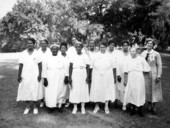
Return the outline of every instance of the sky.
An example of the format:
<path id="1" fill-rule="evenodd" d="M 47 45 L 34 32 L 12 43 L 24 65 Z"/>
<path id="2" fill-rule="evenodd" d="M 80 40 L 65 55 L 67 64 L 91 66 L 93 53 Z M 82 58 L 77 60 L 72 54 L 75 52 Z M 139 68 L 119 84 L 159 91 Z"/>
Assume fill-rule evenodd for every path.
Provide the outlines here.
<path id="1" fill-rule="evenodd" d="M 12 8 L 17 1 L 18 0 L 0 0 L 0 18 L 1 18 L 7 14 L 7 12 L 12 11 Z"/>

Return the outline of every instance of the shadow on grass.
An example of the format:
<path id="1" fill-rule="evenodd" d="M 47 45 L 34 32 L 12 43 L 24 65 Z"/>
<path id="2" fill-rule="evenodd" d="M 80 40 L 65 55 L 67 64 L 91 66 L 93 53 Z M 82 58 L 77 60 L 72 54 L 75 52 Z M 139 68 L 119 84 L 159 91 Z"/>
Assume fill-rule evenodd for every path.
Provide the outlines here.
<path id="1" fill-rule="evenodd" d="M 94 128 L 98 127 L 105 128 L 111 127 L 110 128 L 116 127 L 127 128 L 155 128 L 160 127 L 164 128 L 168 127 L 170 120 L 170 85 L 170 67 L 168 66 L 170 63 L 170 56 L 162 56 L 163 62 L 163 67 L 162 86 L 164 98 L 164 101 L 158 104 L 157 109 L 158 107 L 158 116 L 151 116 L 147 114 L 145 118 L 141 118 L 137 116 L 130 117 L 128 113 L 126 113 L 119 109 L 114 109 L 112 103 L 110 106 L 110 114 L 106 115 L 103 110 L 104 106 L 102 104 L 101 110 L 95 116 L 92 112 L 94 107 L 94 104 L 86 106 L 87 110 L 87 115 L 81 115 L 80 108 L 76 115 L 71 115 L 72 106 L 68 109 L 64 109 L 64 113 L 55 112 L 49 115 L 45 108 L 39 108 L 39 115 L 32 115 L 32 111 L 27 115 L 22 115 L 25 107 L 25 103 L 21 102 L 16 103 L 16 99 L 18 86 L 17 78 L 18 66 L 17 60 L 12 60 L 8 59 L 4 60 L 0 60 L 0 127 L 5 128 L 10 128 L 12 127 L 17 128 L 21 128 L 25 127 L 30 128 L 32 127 L 37 128 L 54 128 L 52 127 L 61 128 L 65 127 L 72 128 L 79 127 Z"/>

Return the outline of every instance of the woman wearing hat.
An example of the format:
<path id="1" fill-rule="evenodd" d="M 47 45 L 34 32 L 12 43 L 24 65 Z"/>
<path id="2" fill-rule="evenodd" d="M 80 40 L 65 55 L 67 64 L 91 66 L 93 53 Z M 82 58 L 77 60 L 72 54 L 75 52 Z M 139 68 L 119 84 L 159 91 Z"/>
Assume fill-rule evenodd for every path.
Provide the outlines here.
<path id="1" fill-rule="evenodd" d="M 156 114 L 156 110 L 155 105 L 156 103 L 162 101 L 162 88 L 161 83 L 162 67 L 162 62 L 160 54 L 154 50 L 153 51 L 154 44 L 153 39 L 150 38 L 146 40 L 147 45 L 146 43 L 147 48 L 141 55 L 145 58 L 149 65 L 150 65 L 151 71 L 150 73 L 145 74 L 145 78 L 146 92 L 146 100 L 148 103 L 148 109 L 152 114 Z"/>
<path id="2" fill-rule="evenodd" d="M 61 108 L 62 104 L 65 103 L 66 91 L 66 87 L 64 83 L 68 77 L 68 72 L 67 68 L 65 64 L 65 60 L 59 54 L 58 56 L 59 46 L 54 44 L 54 45 L 51 46 L 51 52 L 52 52 L 51 56 L 49 56 L 45 63 L 45 73 L 44 78 L 45 76 L 44 83 L 45 87 L 46 85 L 45 92 L 45 102 L 47 107 L 50 108 L 50 112 L 52 112 L 53 108 L 57 107 L 60 108 Z"/>

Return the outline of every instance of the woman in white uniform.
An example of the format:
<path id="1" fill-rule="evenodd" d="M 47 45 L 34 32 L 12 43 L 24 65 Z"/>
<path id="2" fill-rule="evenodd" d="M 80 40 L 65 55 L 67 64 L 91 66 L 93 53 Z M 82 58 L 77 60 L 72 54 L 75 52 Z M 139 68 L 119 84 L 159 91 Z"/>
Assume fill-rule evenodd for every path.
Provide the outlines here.
<path id="1" fill-rule="evenodd" d="M 34 49 L 35 45 L 35 40 L 31 38 L 27 40 L 27 49 L 22 52 L 19 61 L 19 67 L 18 78 L 19 86 L 18 90 L 17 101 L 26 101 L 26 108 L 24 112 L 24 114 L 28 114 L 28 113 L 30 110 L 32 103 L 33 105 L 33 112 L 34 114 L 38 114 L 38 109 L 36 105 L 36 103 L 39 99 L 40 100 L 38 96 L 39 83 L 41 79 L 42 65 L 41 59 L 37 51 Z"/>
<path id="2" fill-rule="evenodd" d="M 92 39 L 89 43 L 89 50 L 88 55 L 90 59 L 90 71 L 89 69 L 90 73 L 89 75 L 91 75 L 92 70 L 91 61 L 94 59 L 92 59 L 97 52 L 95 50 L 95 44 L 93 40 Z M 91 81 L 89 84 L 89 92 L 90 94 L 91 86 Z M 90 76 L 89 76 L 90 78 L 92 77 Z"/>
<path id="3" fill-rule="evenodd" d="M 119 60 L 120 55 L 120 51 L 115 48 L 116 44 L 114 41 L 115 40 L 111 40 L 107 43 L 109 43 L 108 52 L 111 56 L 111 57 L 113 60 L 116 66 L 116 75 L 118 80 L 117 82 L 116 80 L 115 86 L 116 88 L 116 99 L 114 103 L 114 107 L 117 108 L 118 106 L 119 95 L 117 94 L 119 94 L 118 87 L 118 82 L 119 80 L 120 81 L 121 78 L 119 73 L 120 73 L 118 69 L 119 69 L 118 58 Z"/>
<path id="4" fill-rule="evenodd" d="M 117 88 L 116 93 L 117 91 L 116 95 L 117 93 L 117 98 L 123 105 L 124 97 L 125 88 L 124 83 L 124 76 L 126 63 L 127 63 L 130 57 L 129 50 L 129 42 L 125 40 L 125 41 L 122 42 L 123 46 L 123 50 L 121 51 L 120 52 L 118 59 L 118 66 L 119 64 L 117 71 L 118 72 L 120 72 L 117 74 L 120 74 L 120 78 L 118 79 L 121 79 L 117 81 Z"/>
<path id="5" fill-rule="evenodd" d="M 65 67 L 65 62 L 64 58 L 59 55 L 58 56 L 59 47 L 56 45 L 52 45 L 51 48 L 52 55 L 48 57 L 48 58 L 45 63 L 45 74 L 44 85 L 46 86 L 45 91 L 45 102 L 47 107 L 50 108 L 50 112 L 52 112 L 53 111 L 55 107 L 61 108 L 62 104 L 65 103 L 66 91 L 66 85 L 64 83 L 68 77 L 68 71 L 66 65 Z"/>
<path id="6" fill-rule="evenodd" d="M 73 56 L 70 62 L 69 73 L 69 79 L 71 87 L 69 100 L 70 100 L 71 103 L 75 105 L 74 106 L 72 113 L 75 114 L 76 114 L 77 110 L 77 104 L 81 103 L 81 110 L 82 114 L 85 114 L 85 103 L 89 102 L 89 89 L 88 85 L 89 79 L 89 63 L 90 65 L 89 57 L 85 54 L 82 53 L 82 50 L 83 46 L 81 42 L 77 42 L 75 45 L 76 51 L 77 52 L 74 57 Z"/>
<path id="7" fill-rule="evenodd" d="M 92 65 L 92 79 L 90 95 L 90 101 L 95 102 L 95 108 L 93 112 L 96 113 L 97 113 L 100 108 L 99 107 L 99 102 L 101 103 L 105 103 L 105 113 L 108 114 L 109 114 L 109 109 L 108 105 L 109 101 L 110 101 L 114 102 L 116 97 L 115 91 L 116 73 L 116 66 L 113 60 L 108 52 L 106 52 L 107 45 L 105 43 L 101 43 L 103 44 L 100 44 L 100 52 L 96 53 L 94 57 L 93 56 Z"/>
<path id="8" fill-rule="evenodd" d="M 65 61 L 65 66 L 68 73 L 69 71 L 69 59 L 67 53 L 67 43 L 64 42 L 60 44 L 61 58 L 62 56 Z M 67 90 L 66 91 L 65 103 L 65 107 L 69 107 L 70 103 L 69 102 L 69 98 L 70 86 L 68 82 L 68 81 L 65 83 L 64 83 L 66 87 Z"/>
<path id="9" fill-rule="evenodd" d="M 136 113 L 136 109 L 137 107 L 139 111 L 138 111 L 140 116 L 144 116 L 143 111 L 143 106 L 145 103 L 145 84 L 143 72 L 149 72 L 150 70 L 150 68 L 147 62 L 142 57 L 138 56 L 137 55 L 136 48 L 131 48 L 130 52 L 131 56 L 131 57 L 128 62 L 126 67 L 125 68 L 125 82 L 126 88 L 125 90 L 124 101 L 123 105 L 126 106 L 128 103 L 131 104 L 132 108 L 130 115 L 134 115 Z"/>
<path id="10" fill-rule="evenodd" d="M 40 83 L 38 95 L 39 99 L 41 99 L 40 107 L 43 107 L 44 105 L 44 99 L 45 93 L 45 89 L 43 83 L 44 85 L 44 71 L 45 67 L 44 63 L 45 61 L 48 57 L 49 55 L 50 57 L 51 53 L 50 48 L 48 48 L 48 42 L 45 38 L 44 40 L 42 40 L 40 44 L 41 46 L 41 47 L 38 51 L 42 59 L 42 78 Z"/>

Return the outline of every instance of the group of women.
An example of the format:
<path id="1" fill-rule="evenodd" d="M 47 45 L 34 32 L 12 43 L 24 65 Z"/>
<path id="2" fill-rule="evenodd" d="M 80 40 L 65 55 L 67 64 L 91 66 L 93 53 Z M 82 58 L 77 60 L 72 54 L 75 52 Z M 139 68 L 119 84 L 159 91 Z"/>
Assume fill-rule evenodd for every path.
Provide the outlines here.
<path id="1" fill-rule="evenodd" d="M 72 39 L 73 46 L 68 48 L 66 43 L 61 43 L 60 46 L 55 44 L 50 46 L 50 50 L 48 47 L 48 41 L 44 39 L 41 43 L 41 47 L 38 51 L 34 49 L 35 43 L 35 39 L 28 39 L 27 44 L 27 49 L 22 52 L 19 61 L 19 69 L 18 76 L 19 86 L 18 90 L 17 101 L 26 101 L 26 108 L 23 114 L 28 114 L 33 104 L 33 113 L 36 114 L 38 113 L 37 101 L 41 100 L 40 106 L 43 107 L 44 102 L 47 108 L 48 107 L 51 113 L 56 107 L 60 109 L 64 103 L 67 107 L 69 103 L 73 104 L 73 114 L 77 113 L 78 109 L 77 105 L 81 104 L 81 113 L 86 114 L 85 105 L 86 103 L 91 102 L 95 103 L 95 107 L 92 113 L 97 113 L 100 109 L 99 103 L 105 103 L 104 110 L 106 114 L 109 114 L 109 102 L 122 103 L 123 109 L 125 110 L 127 105 L 130 109 L 130 114 L 133 115 L 138 111 L 139 115 L 143 117 L 143 107 L 145 103 L 148 103 L 148 111 L 156 115 L 155 103 L 162 100 L 161 80 L 162 68 L 162 64 L 160 54 L 153 50 L 153 40 L 149 39 L 146 42 L 147 49 L 139 55 L 135 47 L 129 48 L 129 41 L 123 41 L 123 46 L 122 50 L 116 50 L 114 41 L 108 41 L 108 48 L 106 42 L 101 42 L 98 52 L 95 49 L 95 45 L 93 41 L 90 41 L 88 48 L 83 47 L 83 44 L 74 38 Z"/>

